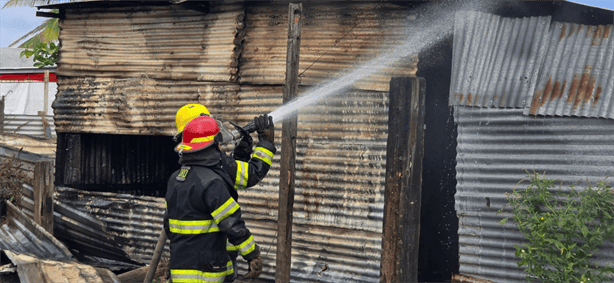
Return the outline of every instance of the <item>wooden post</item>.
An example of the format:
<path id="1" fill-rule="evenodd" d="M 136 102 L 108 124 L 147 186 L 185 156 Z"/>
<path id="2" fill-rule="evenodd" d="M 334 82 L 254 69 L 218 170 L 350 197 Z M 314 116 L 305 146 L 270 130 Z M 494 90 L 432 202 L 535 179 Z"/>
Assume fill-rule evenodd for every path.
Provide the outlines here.
<path id="1" fill-rule="evenodd" d="M 52 160 L 40 160 L 35 162 L 34 175 L 34 183 L 33 190 L 34 194 L 33 198 L 34 204 L 34 209 L 33 213 L 34 217 L 34 221 L 42 227 L 48 232 L 53 235 L 53 210 L 54 212 L 53 203 L 54 181 L 54 168 Z"/>
<path id="2" fill-rule="evenodd" d="M 280 171 L 280 182 L 278 220 L 278 229 L 275 282 L 280 283 L 285 283 L 290 281 L 293 208 L 294 199 L 295 167 L 297 124 L 297 113 L 282 122 L 282 135 Z M 287 47 L 286 76 L 283 97 L 283 103 L 286 103 L 297 97 L 298 89 L 298 76 L 301 26 L 302 24 L 302 3 L 296 4 L 290 3 L 288 17 L 288 36 Z"/>
<path id="3" fill-rule="evenodd" d="M 149 268 L 144 278 L 143 282 L 146 283 L 151 283 L 157 270 L 159 261 L 164 251 L 164 248 L 168 238 L 166 234 L 164 229 L 162 229 L 161 233 L 159 238 L 150 263 Z"/>
<path id="4" fill-rule="evenodd" d="M 43 126 L 43 135 L 47 138 L 51 138 L 51 134 L 50 127 L 51 129 L 49 122 L 46 120 L 45 113 L 44 111 L 38 111 L 38 114 L 41 118 Z"/>
<path id="5" fill-rule="evenodd" d="M 44 104 L 43 115 L 47 115 L 48 103 L 49 82 L 49 70 L 45 70 L 44 73 Z"/>
<path id="6" fill-rule="evenodd" d="M 425 85 L 424 78 L 392 78 L 390 85 L 389 112 L 385 190 L 385 199 L 380 282 L 418 282 L 417 274 L 420 230 L 420 217 L 422 182 L 422 164 L 424 149 Z"/>
<path id="7" fill-rule="evenodd" d="M 0 134 L 3 134 L 4 132 L 4 111 L 5 97 L 3 96 L 0 100 Z"/>

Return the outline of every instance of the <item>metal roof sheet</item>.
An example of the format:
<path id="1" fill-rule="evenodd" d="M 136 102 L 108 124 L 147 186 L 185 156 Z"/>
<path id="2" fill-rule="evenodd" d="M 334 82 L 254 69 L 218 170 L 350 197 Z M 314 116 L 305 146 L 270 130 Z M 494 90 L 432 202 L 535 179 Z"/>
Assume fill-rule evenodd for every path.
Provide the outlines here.
<path id="1" fill-rule="evenodd" d="M 547 50 L 548 34 L 551 17 L 507 18 L 495 15 L 474 11 L 462 11 L 456 13 L 454 32 L 452 72 L 449 100 L 451 105 L 461 105 L 485 107 L 509 107 L 522 108 L 530 104 L 530 96 L 535 88 L 542 60 Z"/>
<path id="2" fill-rule="evenodd" d="M 124 78 L 145 77 L 159 79 L 236 82 L 238 59 L 241 47 L 244 11 L 243 5 L 218 5 L 212 4 L 207 13 L 178 5 L 166 6 L 153 6 L 74 8 L 66 8 L 65 17 L 60 23 L 60 55 L 56 75 L 74 77 L 107 77 Z"/>
<path id="3" fill-rule="evenodd" d="M 0 228 L 0 249 L 7 251 L 12 251 L 19 254 L 30 254 L 42 259 L 65 260 L 72 260 L 73 256 L 69 250 L 51 234 L 46 231 L 12 204 L 6 201 L 7 210 L 6 221 Z"/>
<path id="4" fill-rule="evenodd" d="M 550 44 L 538 82 L 529 108 L 525 109 L 525 114 L 538 115 L 561 116 L 597 117 L 614 119 L 614 43 L 612 25 L 589 26 L 570 23 L 553 22 L 550 35 Z"/>
<path id="5" fill-rule="evenodd" d="M 497 215 L 497 211 L 507 204 L 504 193 L 512 190 L 520 180 L 527 177 L 524 169 L 541 173 L 546 171 L 546 178 L 563 180 L 563 187 L 576 183 L 579 188 L 585 187 L 587 178 L 593 184 L 614 173 L 614 121 L 605 119 L 559 118 L 527 116 L 523 114 L 523 109 L 497 109 L 456 106 L 454 110 L 454 121 L 458 125 L 456 179 L 455 209 L 459 219 L 459 269 L 461 274 L 499 282 L 514 282 L 523 281 L 525 276 L 522 268 L 517 267 L 514 244 L 523 244 L 523 237 L 511 221 L 503 225 L 498 224 L 500 220 L 511 215 L 509 210 Z M 608 241 L 600 249 L 600 256 L 606 257 L 600 263 L 611 262 L 614 257 L 614 242 Z"/>
<path id="6" fill-rule="evenodd" d="M 71 249 L 79 251 L 79 259 L 81 263 L 86 263 L 97 267 L 101 267 L 116 270 L 135 268 L 139 267 L 139 264 L 132 261 L 130 257 L 118 242 L 116 242 L 114 237 L 107 229 L 107 223 L 92 216 L 89 212 L 80 210 L 72 206 L 71 202 L 61 202 L 54 198 L 54 235 L 61 241 Z M 33 188 L 25 183 L 22 190 L 21 206 L 24 213 L 32 218 L 34 206 L 33 197 Z"/>
<path id="7" fill-rule="evenodd" d="M 105 235 L 110 239 L 107 244 L 103 239 L 89 238 L 82 238 L 83 244 L 109 246 L 109 243 L 119 246 L 132 261 L 143 264 L 149 264 L 163 226 L 164 198 L 101 192 L 93 192 L 78 190 L 66 187 L 56 187 L 56 197 L 59 202 L 69 204 L 78 210 L 90 215 L 106 224 L 106 230 Z M 168 246 L 166 250 L 164 257 L 168 257 Z M 113 254 L 115 250 L 109 249 L 109 254 Z M 74 219 L 82 224 L 86 224 L 78 219 Z"/>
<path id="8" fill-rule="evenodd" d="M 301 30 L 299 77 L 300 85 L 316 85 L 343 75 L 348 71 L 381 55 L 392 50 L 395 46 L 400 45 L 415 28 L 411 24 L 415 17 L 408 12 L 406 7 L 385 3 L 352 2 L 348 3 L 334 2 L 304 2 L 303 7 L 303 26 Z M 239 70 L 240 82 L 244 84 L 273 85 L 284 85 L 287 45 L 287 3 L 264 2 L 247 6 L 245 25 L 245 37 Z M 417 69 L 417 53 L 398 61 L 386 68 L 357 82 L 353 87 L 359 89 L 388 91 L 390 76 L 415 76 Z"/>

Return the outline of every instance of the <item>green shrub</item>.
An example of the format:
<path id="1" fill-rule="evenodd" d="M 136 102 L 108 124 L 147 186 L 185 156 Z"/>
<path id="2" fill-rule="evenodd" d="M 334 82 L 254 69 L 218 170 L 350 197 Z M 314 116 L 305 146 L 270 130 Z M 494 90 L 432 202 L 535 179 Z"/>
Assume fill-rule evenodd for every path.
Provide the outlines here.
<path id="1" fill-rule="evenodd" d="M 589 183 L 586 189 L 577 192 L 572 185 L 569 192 L 563 192 L 560 187 L 557 192 L 553 194 L 550 189 L 554 188 L 555 180 L 548 180 L 536 173 L 531 174 L 527 172 L 529 179 L 525 179 L 520 182 L 528 180 L 532 183 L 524 190 L 513 189 L 512 193 L 505 195 L 512 209 L 512 215 L 511 219 L 529 243 L 522 245 L 515 245 L 516 251 L 515 255 L 520 258 L 517 266 L 525 268 L 526 280 L 532 282 L 536 279 L 545 282 L 598 282 L 610 280 L 609 276 L 614 275 L 614 268 L 610 266 L 597 266 L 589 261 L 589 258 L 597 258 L 599 247 L 605 241 L 611 241 L 614 236 L 614 196 L 612 190 L 605 181 L 600 181 L 595 189 Z M 503 218 L 499 224 L 505 224 L 509 218 Z"/>

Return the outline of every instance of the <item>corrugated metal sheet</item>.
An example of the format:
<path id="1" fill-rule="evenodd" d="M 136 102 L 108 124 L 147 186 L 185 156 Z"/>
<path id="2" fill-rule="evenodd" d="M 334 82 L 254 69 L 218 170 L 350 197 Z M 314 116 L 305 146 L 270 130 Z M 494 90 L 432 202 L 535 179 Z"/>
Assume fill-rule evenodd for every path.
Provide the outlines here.
<path id="1" fill-rule="evenodd" d="M 522 108 L 528 106 L 537 81 L 540 67 L 547 50 L 548 38 L 551 17 L 507 18 L 475 11 L 464 11 L 456 13 L 454 32 L 452 72 L 449 101 L 451 105 L 463 105 L 485 107 L 509 107 Z"/>
<path id="2" fill-rule="evenodd" d="M 96 219 L 106 224 L 106 236 L 113 240 L 107 243 L 95 239 L 89 240 L 86 244 L 92 245 L 98 243 L 119 245 L 132 261 L 143 264 L 149 264 L 163 226 L 164 198 L 100 192 L 93 192 L 78 190 L 66 187 L 56 187 L 56 198 L 58 202 L 68 204 L 80 211 L 91 215 Z M 168 245 L 163 256 L 168 257 Z M 113 254 L 113 250 L 109 249 L 109 254 Z"/>
<path id="3" fill-rule="evenodd" d="M 44 125 L 42 121 L 42 117 L 37 115 L 4 115 L 4 133 L 26 135 L 34 137 L 42 138 L 46 138 L 48 137 L 44 128 Z M 49 133 L 51 138 L 56 138 L 56 133 L 54 123 L 54 119 L 53 115 L 45 115 L 45 118 L 48 123 L 50 128 Z"/>
<path id="4" fill-rule="evenodd" d="M 60 23 L 60 57 L 57 63 L 57 75 L 75 77 L 105 77 L 126 78 L 145 77 L 154 79 L 175 80 L 220 81 L 225 82 L 236 81 L 238 60 L 243 33 L 244 8 L 241 4 L 229 5 L 219 5 L 211 2 L 207 13 L 205 4 L 202 11 L 187 8 L 181 5 L 159 6 L 108 7 L 86 8 L 66 8 L 65 17 Z"/>
<path id="5" fill-rule="evenodd" d="M 597 117 L 614 119 L 614 32 L 612 32 L 612 25 L 590 26 L 568 23 L 554 22 L 551 28 L 550 37 L 550 44 L 530 108 L 525 109 L 525 114 L 559 116 Z"/>
<path id="6" fill-rule="evenodd" d="M 515 282 L 522 281 L 525 275 L 516 264 L 514 244 L 522 244 L 523 238 L 511 221 L 501 226 L 498 222 L 510 213 L 495 214 L 507 203 L 504 193 L 512 190 L 519 181 L 527 176 L 523 169 L 544 173 L 551 179 L 560 179 L 564 185 L 576 184 L 580 187 L 586 185 L 586 178 L 593 184 L 614 173 L 614 121 L 601 119 L 562 118 L 523 116 L 523 109 L 495 109 L 454 106 L 455 122 L 458 126 L 457 167 L 457 191 L 455 195 L 455 207 L 459 220 L 459 254 L 460 274 L 500 282 Z M 607 242 L 600 250 L 600 255 L 607 257 L 600 263 L 611 262 L 614 257 L 614 242 Z"/>
<path id="7" fill-rule="evenodd" d="M 60 77 L 58 84 L 58 93 L 52 106 L 54 110 L 55 125 L 58 132 L 71 133 L 89 133 L 135 135 L 165 135 L 172 136 L 176 133 L 175 122 L 176 111 L 184 105 L 191 103 L 201 103 L 212 109 L 216 118 L 233 119 L 238 110 L 234 107 L 239 89 L 238 84 L 191 81 L 157 80 L 146 78 L 119 79 L 115 78 L 70 78 Z"/>
<path id="8" fill-rule="evenodd" d="M 63 260 L 65 261 L 70 260 L 74 257 L 69 250 L 60 242 L 12 204 L 7 202 L 7 208 L 6 223 L 0 227 L 0 249 L 8 251 L 12 251 L 19 254 L 27 253 L 43 259 Z"/>
<path id="9" fill-rule="evenodd" d="M 100 268 L 94 268 L 94 267 L 76 262 L 65 262 L 45 259 L 41 259 L 24 254 L 18 254 L 7 251 L 6 254 L 7 256 L 17 268 L 20 282 L 30 282 L 45 283 L 64 282 L 87 283 L 121 283 L 116 275 L 109 270 Z"/>
<path id="10" fill-rule="evenodd" d="M 112 270 L 131 269 L 141 267 L 138 263 L 134 262 L 118 242 L 116 242 L 114 237 L 107 229 L 107 223 L 97 219 L 87 212 L 81 211 L 72 206 L 71 202 L 61 202 L 54 198 L 54 235 L 70 249 L 78 251 L 80 262 L 89 264 L 98 267 L 107 268 Z M 22 211 L 32 219 L 34 206 L 33 197 L 33 188 L 29 185 L 23 184 L 21 204 Z"/>
<path id="11" fill-rule="evenodd" d="M 394 47 L 401 44 L 412 31 L 412 21 L 415 17 L 408 12 L 407 8 L 395 4 L 358 2 L 343 3 L 339 2 L 303 2 L 303 25 L 301 29 L 301 38 L 299 76 L 301 85 L 315 85 L 343 75 L 348 71 L 378 56 L 390 51 Z M 264 2 L 247 6 L 245 29 L 245 40 L 239 70 L 240 83 L 245 84 L 272 85 L 284 85 L 287 46 L 288 12 L 288 3 Z M 417 69 L 417 54 L 403 59 L 375 74 L 366 78 L 355 84 L 353 88 L 384 91 L 388 91 L 390 76 L 415 76 Z"/>
<path id="12" fill-rule="evenodd" d="M 379 282 L 379 276 L 384 198 L 385 159 L 387 132 L 388 93 L 371 91 L 352 90 L 301 111 L 298 120 L 296 176 L 293 229 L 292 269 L 291 278 L 293 282 Z M 273 159 L 273 165 L 266 178 L 254 187 L 240 192 L 239 202 L 244 209 L 244 218 L 266 256 L 263 278 L 274 280 L 279 186 L 279 167 L 280 153 Z M 244 110 L 239 117 L 243 123 L 259 114 L 269 112 L 281 104 L 282 87 L 266 86 L 242 86 L 239 103 Z M 276 130 L 278 145 L 281 137 L 281 123 Z"/>
<path id="13" fill-rule="evenodd" d="M 97 268 L 76 262 L 72 254 L 65 245 L 37 224 L 31 219 L 33 202 L 25 198 L 22 204 L 30 207 L 30 211 L 21 211 L 11 204 L 7 203 L 7 210 L 6 221 L 0 228 L 0 247 L 9 258 L 13 264 L 17 266 L 17 271 L 21 282 L 59 282 L 67 279 L 71 282 L 119 282 L 114 274 L 107 269 Z M 31 188 L 26 188 L 25 195 L 31 197 L 32 192 Z M 58 224 L 55 220 L 54 233 L 58 233 Z M 54 212 L 56 220 L 59 213 Z"/>

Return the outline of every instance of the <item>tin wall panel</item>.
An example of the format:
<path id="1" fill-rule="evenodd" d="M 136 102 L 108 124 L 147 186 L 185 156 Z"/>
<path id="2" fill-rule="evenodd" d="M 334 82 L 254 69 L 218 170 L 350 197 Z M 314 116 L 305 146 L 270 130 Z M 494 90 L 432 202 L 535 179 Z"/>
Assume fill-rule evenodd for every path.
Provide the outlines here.
<path id="1" fill-rule="evenodd" d="M 541 63 L 547 50 L 548 39 L 548 33 L 551 17 L 506 18 L 495 15 L 474 11 L 463 11 L 456 14 L 454 32 L 452 74 L 450 89 L 450 104 L 485 107 L 507 107 L 522 108 L 527 106 L 530 102 L 537 80 Z"/>
<path id="2" fill-rule="evenodd" d="M 239 86 L 234 83 L 220 83 L 193 81 L 156 80 L 147 78 L 132 78 L 128 79 L 112 78 L 77 78 L 59 77 L 58 92 L 52 105 L 54 112 L 55 125 L 58 132 L 136 135 L 163 135 L 172 136 L 176 133 L 175 120 L 176 113 L 183 105 L 191 103 L 200 103 L 205 105 L 209 108 L 216 109 L 214 113 L 215 118 L 226 119 L 234 119 L 238 110 L 234 107 L 238 96 Z"/>
<path id="3" fill-rule="evenodd" d="M 25 135 L 40 138 L 45 138 L 47 137 L 42 120 L 41 116 L 35 115 L 4 115 L 4 132 L 11 134 Z M 49 138 L 55 138 L 56 136 L 55 127 L 54 122 L 53 115 L 45 115 L 45 118 L 48 123 L 50 128 L 49 133 Z"/>
<path id="4" fill-rule="evenodd" d="M 396 46 L 402 44 L 415 28 L 411 22 L 416 18 L 405 7 L 394 4 L 358 2 L 343 3 L 339 2 L 303 2 L 303 24 L 301 30 L 301 44 L 300 49 L 299 80 L 301 85 L 315 85 L 339 77 L 376 57 L 391 51 Z M 240 82 L 244 84 L 271 85 L 283 85 L 285 76 L 287 44 L 288 16 L 288 3 L 262 2 L 246 6 L 245 39 L 239 70 Z M 354 88 L 370 90 L 388 91 L 390 76 L 415 76 L 417 69 L 417 53 L 400 60 L 388 67 L 354 84 Z"/>
<path id="5" fill-rule="evenodd" d="M 387 131 L 388 92 L 358 90 L 354 89 L 310 107 L 300 110 L 298 118 L 295 194 L 293 214 L 292 282 L 379 282 L 379 276 L 384 197 L 385 162 Z M 274 279 L 279 188 L 279 175 L 280 149 L 279 147 L 270 172 L 257 186 L 240 192 L 239 202 L 244 209 L 244 219 L 266 255 L 263 279 Z M 239 103 L 244 110 L 239 117 L 241 123 L 246 123 L 255 116 L 275 110 L 281 103 L 282 87 L 270 86 L 245 86 L 241 89 Z M 281 122 L 276 129 L 276 145 L 281 143 Z M 302 94 L 308 92 L 306 88 L 298 91 Z M 243 262 L 240 266 L 243 272 L 246 267 Z"/>
<path id="6" fill-rule="evenodd" d="M 614 119 L 614 43 L 612 25 L 591 26 L 568 23 L 554 22 L 551 27 L 550 38 L 550 44 L 533 98 L 530 107 L 525 110 L 525 114 L 535 115 L 562 116 L 597 117 Z"/>
<path id="7" fill-rule="evenodd" d="M 527 176 L 524 170 L 546 173 L 546 178 L 562 180 L 564 186 L 576 184 L 581 188 L 585 186 L 587 178 L 593 184 L 614 173 L 614 121 L 605 119 L 560 118 L 527 116 L 523 115 L 523 109 L 495 109 L 458 106 L 454 108 L 454 119 L 458 126 L 457 167 L 457 191 L 455 195 L 455 207 L 459 220 L 459 254 L 460 274 L 472 276 L 497 282 L 514 282 L 523 281 L 525 275 L 521 268 L 517 268 L 514 245 L 523 243 L 523 237 L 511 221 L 503 225 L 498 224 L 500 220 L 511 215 L 509 208 L 502 214 L 495 213 L 507 203 L 504 193 L 511 191 L 519 181 Z M 600 263 L 611 262 L 614 257 L 614 243 L 609 241 L 600 250 L 600 255 L 606 258 Z M 529 186 L 525 181 L 519 188 Z"/>
<path id="8" fill-rule="evenodd" d="M 104 7 L 90 8 L 65 8 L 65 19 L 60 21 L 60 57 L 57 63 L 57 75 L 75 77 L 108 77 L 123 78 L 146 77 L 154 79 L 163 79 L 231 82 L 236 81 L 238 60 L 243 33 L 244 8 L 240 5 L 220 5 L 213 3 L 209 5 L 204 3 L 200 12 L 197 8 L 189 9 L 181 5 L 161 6 Z"/>

